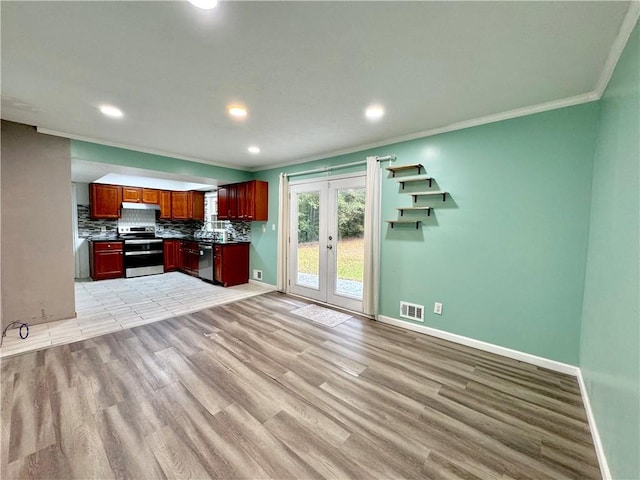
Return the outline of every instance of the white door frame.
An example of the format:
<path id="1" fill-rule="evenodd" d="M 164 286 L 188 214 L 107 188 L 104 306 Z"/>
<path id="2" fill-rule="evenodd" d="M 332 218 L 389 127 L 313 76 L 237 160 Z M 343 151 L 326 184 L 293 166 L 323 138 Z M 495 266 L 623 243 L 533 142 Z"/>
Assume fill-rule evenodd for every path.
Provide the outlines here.
<path id="1" fill-rule="evenodd" d="M 288 276 L 289 280 L 287 288 L 288 292 L 306 297 L 357 312 L 363 312 L 362 299 L 342 295 L 337 292 L 336 286 L 337 272 L 336 248 L 338 236 L 337 225 L 337 199 L 335 194 L 338 189 L 351 187 L 360 188 L 365 188 L 365 172 L 357 172 L 348 174 L 290 182 L 289 209 L 289 235 Z M 297 229 L 298 213 L 298 206 L 295 200 L 297 193 L 319 192 L 319 199 L 321 207 L 319 222 L 319 284 L 318 288 L 309 287 L 296 284 L 297 279 L 298 247 Z"/>

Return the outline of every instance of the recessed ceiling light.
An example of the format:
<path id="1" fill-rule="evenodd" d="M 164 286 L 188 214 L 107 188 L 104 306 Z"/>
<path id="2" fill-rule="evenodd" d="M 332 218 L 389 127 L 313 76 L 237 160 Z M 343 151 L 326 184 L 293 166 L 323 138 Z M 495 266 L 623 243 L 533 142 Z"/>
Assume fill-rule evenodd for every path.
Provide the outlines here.
<path id="1" fill-rule="evenodd" d="M 106 105 L 100 105 L 99 108 L 101 112 L 102 113 L 106 116 L 114 118 L 119 118 L 123 117 L 123 112 L 118 108 L 114 106 L 104 104 Z"/>
<path id="2" fill-rule="evenodd" d="M 250 146 L 249 148 L 248 146 L 248 151 L 253 154 L 257 154 L 260 153 L 260 148 L 256 146 Z"/>
<path id="3" fill-rule="evenodd" d="M 217 0 L 188 0 L 191 4 L 199 8 L 207 10 L 215 8 L 217 6 L 218 2 Z"/>
<path id="4" fill-rule="evenodd" d="M 248 116 L 247 115 L 247 111 L 245 107 L 237 105 L 233 105 L 228 107 L 228 113 L 232 116 L 240 118 Z"/>
<path id="5" fill-rule="evenodd" d="M 369 107 L 368 107 L 365 112 L 365 116 L 369 119 L 374 120 L 381 119 L 379 118 L 383 117 L 385 112 L 383 107 L 378 105 L 373 105 Z"/>

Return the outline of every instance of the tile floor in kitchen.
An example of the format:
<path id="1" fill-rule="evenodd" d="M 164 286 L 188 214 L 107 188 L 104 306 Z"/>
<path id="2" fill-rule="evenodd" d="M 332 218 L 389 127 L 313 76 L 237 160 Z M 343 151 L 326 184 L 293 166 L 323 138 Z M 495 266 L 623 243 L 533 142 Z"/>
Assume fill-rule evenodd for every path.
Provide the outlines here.
<path id="1" fill-rule="evenodd" d="M 65 344 L 132 327 L 182 315 L 217 305 L 231 302 L 261 294 L 273 290 L 270 286 L 250 283 L 227 288 L 213 285 L 191 276 L 177 272 L 135 278 L 80 282 L 75 283 L 76 318 L 29 326 L 29 336 L 23 340 L 19 338 L 18 329 L 10 329 L 4 339 L 0 348 L 0 358 L 57 345 Z"/>

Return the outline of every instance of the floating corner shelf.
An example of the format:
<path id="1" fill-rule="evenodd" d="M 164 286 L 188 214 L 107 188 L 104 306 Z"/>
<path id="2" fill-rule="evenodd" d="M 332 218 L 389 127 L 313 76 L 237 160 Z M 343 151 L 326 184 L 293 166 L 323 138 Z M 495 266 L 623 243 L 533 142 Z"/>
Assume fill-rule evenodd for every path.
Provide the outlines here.
<path id="1" fill-rule="evenodd" d="M 417 164 L 410 164 L 402 165 L 391 167 L 387 167 L 386 170 L 391 172 L 392 173 L 392 177 L 395 177 L 396 172 L 407 170 L 416 169 L 418 174 L 420 173 L 422 168 L 423 168 L 423 165 L 419 163 L 415 163 Z"/>
<path id="2" fill-rule="evenodd" d="M 393 229 L 395 224 L 404 225 L 415 224 L 417 230 L 421 224 L 421 220 L 386 220 L 385 222 L 390 224 L 391 228 Z"/>

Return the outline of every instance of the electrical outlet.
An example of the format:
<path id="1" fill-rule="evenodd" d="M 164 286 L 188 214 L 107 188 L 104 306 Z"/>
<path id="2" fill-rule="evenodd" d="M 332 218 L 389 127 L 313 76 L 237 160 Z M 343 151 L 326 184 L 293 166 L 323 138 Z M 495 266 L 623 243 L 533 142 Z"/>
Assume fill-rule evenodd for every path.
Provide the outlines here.
<path id="1" fill-rule="evenodd" d="M 435 302 L 434 305 L 434 313 L 440 315 L 442 315 L 442 312 L 443 304 L 438 302 Z"/>
<path id="2" fill-rule="evenodd" d="M 253 279 L 262 281 L 263 276 L 263 272 L 260 270 L 254 269 L 253 272 Z"/>
<path id="3" fill-rule="evenodd" d="M 262 227 L 262 233 L 265 233 L 266 231 L 266 224 L 263 224 Z"/>
<path id="4" fill-rule="evenodd" d="M 276 224 L 274 224 L 276 223 L 272 224 L 272 231 L 275 231 L 276 229 Z"/>

